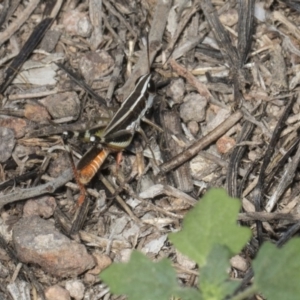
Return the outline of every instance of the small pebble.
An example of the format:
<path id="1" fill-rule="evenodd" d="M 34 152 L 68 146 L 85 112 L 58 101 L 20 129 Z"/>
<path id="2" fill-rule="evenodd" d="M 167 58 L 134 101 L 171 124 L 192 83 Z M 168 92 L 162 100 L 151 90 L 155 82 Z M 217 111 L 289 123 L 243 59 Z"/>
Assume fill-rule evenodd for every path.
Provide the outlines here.
<path id="1" fill-rule="evenodd" d="M 79 300 L 83 299 L 84 295 L 85 288 L 83 283 L 79 280 L 71 280 L 66 282 L 66 286 L 65 286 L 67 291 L 69 291 L 71 297 L 75 299 L 75 300 Z"/>
<path id="2" fill-rule="evenodd" d="M 230 27 L 234 25 L 238 22 L 238 13 L 236 9 L 229 9 L 224 13 L 219 16 L 221 23 L 225 25 Z"/>
<path id="3" fill-rule="evenodd" d="M 84 278 L 83 280 L 85 284 L 89 285 L 89 286 L 94 284 L 96 282 L 98 275 L 94 275 L 90 274 L 88 272 L 84 274 Z"/>
<path id="4" fill-rule="evenodd" d="M 23 210 L 23 216 L 25 217 L 30 216 L 37 215 L 44 218 L 48 218 L 52 216 L 56 207 L 56 202 L 54 197 L 46 196 L 45 196 L 35 200 L 28 200 L 25 204 Z"/>
<path id="5" fill-rule="evenodd" d="M 194 269 L 196 267 L 196 263 L 186 256 L 182 254 L 177 250 L 176 251 L 176 256 L 178 264 L 184 267 L 185 268 L 190 269 Z"/>
<path id="6" fill-rule="evenodd" d="M 10 272 L 8 268 L 0 262 L 0 278 L 4 279 L 5 278 L 10 275 Z"/>
<path id="7" fill-rule="evenodd" d="M 25 134 L 26 129 L 27 125 L 28 122 L 26 120 L 19 118 L 8 118 L 4 119 L 1 119 L 0 122 L 0 127 L 4 127 L 12 129 L 14 132 L 16 140 L 17 139 L 22 138 Z"/>
<path id="8" fill-rule="evenodd" d="M 190 131 L 193 136 L 196 136 L 198 134 L 199 130 L 199 124 L 195 121 L 190 121 L 187 125 L 187 127 Z"/>
<path id="9" fill-rule="evenodd" d="M 40 49 L 42 49 L 47 52 L 51 53 L 55 48 L 61 36 L 62 32 L 55 30 L 47 30 L 40 44 Z"/>
<path id="10" fill-rule="evenodd" d="M 193 121 L 199 122 L 204 121 L 205 117 L 205 113 L 206 111 L 205 109 L 207 105 L 207 101 L 204 97 L 200 95 L 195 93 L 192 93 L 187 95 L 184 99 L 184 103 L 180 105 L 180 116 L 184 122 Z"/>
<path id="11" fill-rule="evenodd" d="M 244 258 L 239 255 L 237 255 L 235 256 L 230 259 L 230 263 L 232 267 L 244 272 L 247 271 L 248 267 L 248 263 L 247 262 Z"/>
<path id="12" fill-rule="evenodd" d="M 108 255 L 100 253 L 94 253 L 93 256 L 94 257 L 96 262 L 96 266 L 95 268 L 88 271 L 89 274 L 96 275 L 101 273 L 101 271 L 102 271 L 110 265 L 111 265 L 112 261 L 110 257 Z"/>
<path id="13" fill-rule="evenodd" d="M 220 154 L 225 154 L 229 152 L 234 147 L 236 143 L 234 139 L 228 136 L 222 136 L 222 137 L 218 139 L 216 143 L 217 149 Z"/>
<path id="14" fill-rule="evenodd" d="M 0 147 L 0 163 L 3 162 L 5 162 L 11 157 L 13 149 L 15 145 L 15 135 L 13 130 L 9 128 L 4 127 L 0 127 L 0 142 L 1 140 Z"/>
<path id="15" fill-rule="evenodd" d="M 182 78 L 177 79 L 173 80 L 172 80 L 170 84 L 167 89 L 166 94 L 169 97 L 177 104 L 181 104 L 183 101 L 183 99 L 185 91 L 185 87 L 184 82 Z"/>
<path id="16" fill-rule="evenodd" d="M 83 37 L 89 37 L 91 34 L 93 28 L 91 23 L 90 22 L 89 17 L 88 19 L 85 15 L 84 17 L 78 20 L 77 27 L 77 31 L 78 35 L 82 36 Z"/>
<path id="17" fill-rule="evenodd" d="M 71 117 L 75 120 L 78 116 L 81 108 L 79 98 L 76 92 L 70 91 L 72 92 L 65 92 L 52 95 L 50 95 L 38 101 L 45 106 L 52 117 L 52 118 L 57 119 L 62 118 Z"/>
<path id="18" fill-rule="evenodd" d="M 47 124 L 51 118 L 46 108 L 43 106 L 35 104 L 26 104 L 25 107 L 24 111 L 24 115 L 28 120 L 33 121 L 37 123 L 43 124 Z"/>
<path id="19" fill-rule="evenodd" d="M 253 162 L 257 159 L 258 155 L 257 157 L 257 152 L 253 150 L 251 151 L 249 151 L 248 155 L 248 159 Z"/>
<path id="20" fill-rule="evenodd" d="M 107 51 L 103 50 L 99 52 L 95 52 L 91 51 L 84 54 L 81 58 L 79 62 L 79 68 L 81 73 L 84 77 L 87 82 L 90 82 L 101 77 L 113 66 L 114 62 L 113 58 L 109 55 Z"/>
<path id="21" fill-rule="evenodd" d="M 66 12 L 62 18 L 65 31 L 69 34 L 72 35 L 80 35 L 84 37 L 88 37 L 91 33 L 92 29 L 92 24 L 91 26 L 90 21 L 86 14 L 77 10 L 70 10 Z"/>
<path id="22" fill-rule="evenodd" d="M 58 285 L 54 285 L 49 287 L 45 290 L 45 295 L 47 300 L 71 300 L 70 294 L 67 290 L 62 287 Z"/>

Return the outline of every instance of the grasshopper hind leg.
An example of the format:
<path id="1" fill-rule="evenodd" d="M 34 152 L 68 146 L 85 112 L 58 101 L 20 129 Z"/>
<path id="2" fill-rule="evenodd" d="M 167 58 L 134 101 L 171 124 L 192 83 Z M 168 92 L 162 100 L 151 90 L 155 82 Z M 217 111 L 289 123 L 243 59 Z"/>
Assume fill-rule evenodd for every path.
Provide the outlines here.
<path id="1" fill-rule="evenodd" d="M 87 197 L 86 196 L 81 206 L 76 205 L 76 209 L 71 228 L 70 232 L 70 236 L 76 235 L 83 226 L 85 221 L 86 220 L 90 205 L 90 199 Z"/>
<path id="2" fill-rule="evenodd" d="M 68 132 L 64 132 L 63 134 L 63 138 L 65 149 L 66 149 L 69 156 L 69 159 L 73 173 L 75 181 L 79 189 L 79 196 L 77 200 L 75 212 L 75 217 L 72 219 L 74 220 L 70 231 L 70 235 L 73 235 L 78 233 L 78 232 L 81 228 L 84 222 L 88 208 L 88 202 L 86 198 L 86 189 L 84 185 L 81 181 L 80 179 L 80 175 L 75 165 L 72 151 L 68 143 L 67 142 L 68 139 L 72 137 L 72 133 Z"/>

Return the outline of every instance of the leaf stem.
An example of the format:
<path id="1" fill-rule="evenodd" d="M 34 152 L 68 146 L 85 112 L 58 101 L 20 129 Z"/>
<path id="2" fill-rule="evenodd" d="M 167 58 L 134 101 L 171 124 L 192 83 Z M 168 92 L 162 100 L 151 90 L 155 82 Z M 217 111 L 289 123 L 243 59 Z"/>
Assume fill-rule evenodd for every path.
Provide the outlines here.
<path id="1" fill-rule="evenodd" d="M 231 300 L 240 300 L 245 299 L 251 296 L 257 292 L 258 292 L 257 288 L 253 283 L 253 285 L 246 289 L 242 292 L 238 294 L 231 298 Z"/>

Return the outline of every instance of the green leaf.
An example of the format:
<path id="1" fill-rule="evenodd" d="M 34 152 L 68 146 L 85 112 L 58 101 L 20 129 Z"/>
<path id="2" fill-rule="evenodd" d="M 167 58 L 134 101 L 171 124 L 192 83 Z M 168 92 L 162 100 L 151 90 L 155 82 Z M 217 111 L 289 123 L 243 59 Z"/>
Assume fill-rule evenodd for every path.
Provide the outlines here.
<path id="1" fill-rule="evenodd" d="M 200 285 L 202 294 L 204 299 L 209 300 L 220 300 L 224 299 L 227 295 L 231 295 L 240 283 L 237 282 L 229 281 L 228 275 L 227 271 L 230 267 L 229 261 L 230 255 L 228 248 L 217 244 L 213 246 L 212 250 L 209 254 L 207 260 L 207 264 L 201 269 L 200 278 Z"/>
<path id="2" fill-rule="evenodd" d="M 150 300 L 165 300 L 170 298 L 178 287 L 175 272 L 171 265 L 171 262 L 167 259 L 163 259 L 156 263 L 154 263 L 144 255 L 137 251 L 133 251 L 129 262 L 125 264 L 123 263 L 117 263 L 112 265 L 100 274 L 100 278 L 109 286 L 112 293 L 117 294 L 127 295 L 130 300 L 143 300 L 141 299 Z"/>
<path id="3" fill-rule="evenodd" d="M 187 288 L 178 287 L 178 288 L 175 292 L 174 290 L 174 295 L 175 295 L 180 298 L 176 298 L 173 300 L 177 299 L 184 300 L 202 300 L 204 299 L 198 290 L 194 289 L 195 288 L 185 287 Z"/>
<path id="4" fill-rule="evenodd" d="M 208 253 L 210 252 L 214 244 L 220 244 L 228 247 L 233 254 L 238 254 L 251 236 L 251 232 L 249 228 L 239 226 L 236 222 L 237 216 L 241 205 L 239 200 L 229 197 L 223 189 L 210 189 L 205 195 L 185 217 L 183 223 L 183 228 L 180 232 L 170 234 L 169 238 L 180 252 L 186 255 L 195 261 L 201 266 L 205 264 Z"/>
<path id="5" fill-rule="evenodd" d="M 279 249 L 274 245 L 269 242 L 264 243 L 259 251 L 257 256 L 253 262 L 254 278 L 254 284 L 267 299 L 278 300 L 292 300 L 299 299 L 300 291 L 300 239 L 296 238 L 288 242 L 284 247 Z"/>

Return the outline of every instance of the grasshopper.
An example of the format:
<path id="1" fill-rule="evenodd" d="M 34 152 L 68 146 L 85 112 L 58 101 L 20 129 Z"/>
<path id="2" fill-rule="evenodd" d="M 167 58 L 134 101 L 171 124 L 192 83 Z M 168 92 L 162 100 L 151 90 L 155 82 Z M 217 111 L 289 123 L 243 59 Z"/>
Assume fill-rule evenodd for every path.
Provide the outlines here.
<path id="1" fill-rule="evenodd" d="M 86 152 L 79 162 L 76 169 L 73 162 L 73 166 L 75 179 L 80 189 L 80 195 L 77 201 L 77 206 L 79 207 L 84 203 L 85 197 L 85 190 L 84 186 L 90 182 L 102 165 L 109 154 L 113 152 L 122 152 L 131 142 L 135 133 L 140 128 L 140 123 L 143 119 L 147 111 L 152 107 L 156 92 L 155 84 L 152 79 L 152 74 L 149 73 L 142 76 L 138 79 L 134 88 L 130 94 L 124 101 L 120 107 L 106 127 L 98 127 L 82 132 L 63 132 L 64 138 L 68 138 L 74 136 L 85 141 L 91 141 L 94 145 L 91 149 Z M 100 151 L 97 147 L 100 143 L 103 147 Z M 77 231 L 71 229 L 71 232 Z"/>

